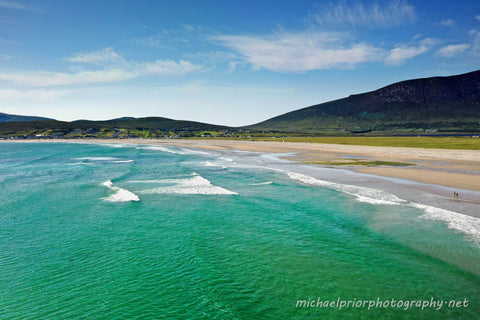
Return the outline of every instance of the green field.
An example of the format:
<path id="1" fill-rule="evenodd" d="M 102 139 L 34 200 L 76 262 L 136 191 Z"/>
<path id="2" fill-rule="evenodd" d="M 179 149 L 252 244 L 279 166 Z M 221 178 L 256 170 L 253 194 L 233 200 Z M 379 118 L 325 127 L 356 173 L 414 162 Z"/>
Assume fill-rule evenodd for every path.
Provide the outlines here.
<path id="1" fill-rule="evenodd" d="M 425 148 L 446 149 L 480 150 L 480 138 L 462 137 L 377 137 L 370 137 L 366 136 L 356 137 L 349 136 L 339 137 L 307 137 L 303 136 L 293 137 L 264 137 L 255 135 L 248 138 L 248 140 L 265 141 L 276 141 L 312 143 L 325 143 L 334 144 L 357 145 L 376 146 L 399 147 Z"/>
<path id="2" fill-rule="evenodd" d="M 379 146 L 402 147 L 429 148 L 448 149 L 463 149 L 480 150 L 480 139 L 467 137 L 290 137 L 286 138 L 270 139 L 275 141 L 298 142 L 325 143 L 355 145 Z"/>

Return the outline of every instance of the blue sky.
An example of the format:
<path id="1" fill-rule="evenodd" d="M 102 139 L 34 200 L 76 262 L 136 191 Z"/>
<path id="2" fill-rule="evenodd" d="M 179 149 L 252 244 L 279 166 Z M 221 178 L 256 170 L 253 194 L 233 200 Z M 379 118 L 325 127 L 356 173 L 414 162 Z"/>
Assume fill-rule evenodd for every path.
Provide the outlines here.
<path id="1" fill-rule="evenodd" d="M 409 0 L 373 1 L 308 1 L 304 0 L 232 1 L 183 0 L 142 1 L 0 0 L 0 112 L 52 117 L 61 120 L 90 119 L 109 119 L 124 116 L 159 116 L 229 125 L 248 125 L 296 109 L 376 89 L 395 82 L 412 78 L 453 75 L 480 69 L 480 1 Z"/>

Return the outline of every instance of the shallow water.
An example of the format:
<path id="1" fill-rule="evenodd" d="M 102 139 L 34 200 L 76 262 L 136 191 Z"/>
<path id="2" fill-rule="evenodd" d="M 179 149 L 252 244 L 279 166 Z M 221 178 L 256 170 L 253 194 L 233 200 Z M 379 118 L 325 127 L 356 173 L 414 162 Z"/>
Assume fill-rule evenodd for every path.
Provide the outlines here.
<path id="1" fill-rule="evenodd" d="M 0 319 L 131 319 L 150 318 L 173 319 L 377 319 L 439 319 L 474 318 L 480 314 L 480 225 L 478 219 L 463 215 L 422 194 L 410 198 L 407 191 L 357 176 L 350 179 L 328 171 L 276 161 L 275 157 L 251 153 L 217 153 L 159 146 L 66 144 L 0 144 Z M 469 301 L 468 307 L 412 308 L 308 308 L 296 307 L 297 300 L 319 300 L 414 300 Z"/>

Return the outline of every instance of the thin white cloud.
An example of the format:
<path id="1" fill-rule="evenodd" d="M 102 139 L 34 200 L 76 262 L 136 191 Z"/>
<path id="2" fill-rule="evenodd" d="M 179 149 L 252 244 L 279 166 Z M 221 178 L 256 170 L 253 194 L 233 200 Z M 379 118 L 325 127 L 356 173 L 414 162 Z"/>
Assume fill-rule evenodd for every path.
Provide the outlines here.
<path id="1" fill-rule="evenodd" d="M 216 68 L 219 66 L 228 66 L 228 71 L 234 71 L 237 67 L 239 65 L 246 62 L 242 60 L 239 56 L 231 52 L 221 51 L 210 51 L 206 52 L 198 52 L 194 54 L 190 54 L 188 53 L 183 55 L 184 58 L 195 61 L 199 61 L 201 65 L 207 66 L 210 68 Z"/>
<path id="2" fill-rule="evenodd" d="M 36 8 L 32 6 L 27 4 L 23 4 L 15 1 L 1 0 L 0 1 L 0 8 L 10 9 L 15 10 L 32 11 L 36 11 Z"/>
<path id="3" fill-rule="evenodd" d="M 184 24 L 183 27 L 183 28 L 186 32 L 191 33 L 201 32 L 204 29 L 200 26 L 188 24 Z"/>
<path id="4" fill-rule="evenodd" d="M 73 63 L 90 66 L 94 65 L 97 70 L 82 70 L 74 72 L 51 72 L 47 71 L 17 72 L 10 73 L 6 72 L 0 73 L 0 80 L 10 81 L 18 85 L 32 87 L 73 86 L 78 85 L 121 82 L 148 75 L 168 75 L 183 74 L 200 71 L 202 67 L 185 60 L 181 60 L 177 62 L 172 60 L 158 60 L 151 62 L 144 62 L 126 61 L 112 48 L 106 48 L 98 51 L 88 52 L 81 52 L 65 59 Z"/>
<path id="5" fill-rule="evenodd" d="M 50 72 L 44 71 L 39 71 L 19 73 L 0 73 L 0 80 L 11 81 L 17 85 L 33 87 L 67 86 L 72 85 L 77 85 L 91 83 L 99 83 L 118 82 L 128 80 L 136 77 L 133 73 L 123 70 L 111 69 L 109 70 L 89 71 L 85 71 L 74 73 Z"/>
<path id="6" fill-rule="evenodd" d="M 384 60 L 386 64 L 393 65 L 397 65 L 401 64 L 407 60 L 411 59 L 428 51 L 432 48 L 435 43 L 435 40 L 429 38 L 418 42 L 417 44 L 405 44 L 399 45 L 389 51 Z"/>
<path id="7" fill-rule="evenodd" d="M 138 36 L 131 39 L 131 42 L 136 45 L 141 47 L 154 48 L 175 48 L 178 44 L 185 45 L 189 44 L 190 42 L 198 40 L 197 36 L 202 33 L 204 28 L 196 25 L 184 24 L 180 28 L 174 29 L 165 29 L 155 34 L 143 36 Z"/>
<path id="8" fill-rule="evenodd" d="M 453 27 L 457 24 L 456 23 L 453 19 L 447 19 L 442 21 L 441 20 L 440 25 L 448 27 Z"/>
<path id="9" fill-rule="evenodd" d="M 383 5 L 373 5 L 369 7 L 364 6 L 360 1 L 353 5 L 344 1 L 337 4 L 330 3 L 329 5 L 320 8 L 320 12 L 313 17 L 315 22 L 321 25 L 327 24 L 344 25 L 358 27 L 358 26 L 379 27 L 385 27 L 398 26 L 415 20 L 415 7 L 404 0 L 395 0 Z"/>
<path id="10" fill-rule="evenodd" d="M 474 53 L 479 53 L 480 49 L 480 31 L 478 30 L 470 30 L 469 34 L 472 36 L 473 40 L 473 49 Z"/>
<path id="11" fill-rule="evenodd" d="M 112 63 L 120 61 L 118 60 L 123 60 L 120 55 L 120 54 L 116 52 L 114 48 L 108 47 L 97 51 L 87 52 L 80 52 L 76 53 L 70 57 L 66 58 L 66 60 L 72 63 L 85 64 L 90 64 L 101 65 L 107 63 Z"/>
<path id="12" fill-rule="evenodd" d="M 194 54 L 184 54 L 183 57 L 190 59 L 201 60 L 202 62 L 215 64 L 218 63 L 222 63 L 227 62 L 231 60 L 238 59 L 237 55 L 233 53 L 224 51 L 209 51 L 207 52 L 198 52 Z"/>
<path id="13" fill-rule="evenodd" d="M 8 89 L 0 89 L 0 101 L 7 104 L 18 101 L 44 102 L 53 101 L 69 93 L 71 91 L 65 90 L 57 90 L 35 89 L 26 90 Z"/>
<path id="14" fill-rule="evenodd" d="M 456 56 L 470 48 L 472 46 L 469 44 L 458 44 L 456 45 L 449 45 L 442 48 L 438 50 L 436 54 L 443 57 L 450 58 Z"/>
<path id="15" fill-rule="evenodd" d="M 201 66 L 190 63 L 192 62 L 181 60 L 178 62 L 171 60 L 155 60 L 157 61 L 146 63 L 136 63 L 137 69 L 140 75 L 146 75 L 150 74 L 155 75 L 163 75 L 182 74 L 194 72 L 202 70 Z"/>
<path id="16" fill-rule="evenodd" d="M 182 88 L 180 90 L 185 93 L 189 94 L 194 93 L 201 93 L 204 88 L 204 86 L 206 82 L 205 80 L 196 80 L 186 85 Z"/>
<path id="17" fill-rule="evenodd" d="M 154 48 L 159 48 L 168 47 L 163 39 L 163 38 L 156 36 L 148 36 L 144 37 L 137 37 L 132 40 L 132 43 L 136 45 L 141 47 Z"/>
<path id="18" fill-rule="evenodd" d="M 480 21 L 480 15 L 476 15 L 475 18 L 476 20 Z"/>
<path id="19" fill-rule="evenodd" d="M 303 33 L 282 33 L 267 37 L 255 36 L 218 36 L 213 39 L 232 49 L 242 56 L 253 65 L 254 69 L 266 69 L 278 72 L 296 72 L 320 69 L 339 68 L 350 68 L 360 63 L 379 60 L 382 54 L 380 49 L 374 47 L 364 43 L 357 43 L 347 46 L 341 46 L 338 42 L 338 35 L 327 33 L 317 33 L 305 32 Z"/>
<path id="20" fill-rule="evenodd" d="M 387 49 L 360 42 L 344 45 L 343 34 L 311 32 L 287 33 L 277 33 L 269 36 L 231 35 L 219 36 L 212 38 L 236 52 L 239 56 L 252 65 L 254 69 L 265 69 L 277 72 L 303 72 L 313 70 L 340 68 L 353 68 L 362 63 L 371 62 L 383 62 L 389 65 L 399 65 L 408 60 L 430 51 L 438 41 L 430 38 L 420 40 L 416 40 L 408 44 L 398 44 L 394 49 Z"/>

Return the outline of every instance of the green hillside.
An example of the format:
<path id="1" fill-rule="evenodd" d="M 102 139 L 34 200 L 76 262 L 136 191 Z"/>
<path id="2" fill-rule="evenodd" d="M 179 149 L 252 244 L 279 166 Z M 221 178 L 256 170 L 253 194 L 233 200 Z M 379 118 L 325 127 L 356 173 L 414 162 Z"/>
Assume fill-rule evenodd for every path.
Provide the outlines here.
<path id="1" fill-rule="evenodd" d="M 3 113 L 0 113 L 0 122 L 22 122 L 31 121 L 50 120 L 54 120 L 52 119 L 43 117 L 29 116 L 15 115 Z"/>
<path id="2" fill-rule="evenodd" d="M 90 137 L 107 138 L 151 137 L 190 136 L 194 134 L 201 134 L 203 131 L 228 133 L 231 128 L 223 126 L 191 121 L 175 120 L 158 117 L 134 118 L 126 117 L 124 118 L 102 121 L 98 121 L 80 120 L 71 122 L 67 122 L 52 120 L 48 120 L 24 122 L 8 122 L 0 123 L 0 137 L 21 137 L 25 138 L 40 137 L 63 138 L 86 138 Z"/>
<path id="3" fill-rule="evenodd" d="M 245 127 L 254 130 L 288 132 L 317 133 L 334 133 L 369 132 L 374 131 L 387 133 L 458 132 L 480 132 L 480 70 L 462 75 L 446 77 L 437 77 L 404 81 L 387 86 L 378 90 L 308 107 L 278 116 L 257 124 Z"/>

